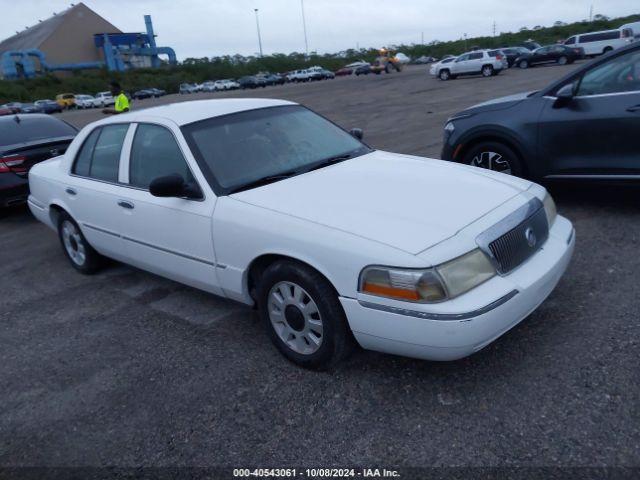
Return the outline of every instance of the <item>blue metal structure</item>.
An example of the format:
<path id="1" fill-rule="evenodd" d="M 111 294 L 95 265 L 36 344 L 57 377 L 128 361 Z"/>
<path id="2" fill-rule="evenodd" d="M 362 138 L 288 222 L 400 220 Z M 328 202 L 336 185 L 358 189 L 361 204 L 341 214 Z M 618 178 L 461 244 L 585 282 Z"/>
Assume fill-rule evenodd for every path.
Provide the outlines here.
<path id="1" fill-rule="evenodd" d="M 69 71 L 102 68 L 106 67 L 110 71 L 123 71 L 141 66 L 159 67 L 161 63 L 159 55 L 167 55 L 169 64 L 176 64 L 177 60 L 174 50 L 169 47 L 157 47 L 150 14 L 144 16 L 147 33 L 103 33 L 94 35 L 94 43 L 97 49 L 102 49 L 105 58 L 105 62 L 85 62 L 61 64 L 49 64 L 46 60 L 45 53 L 37 49 L 5 51 L 0 59 L 0 69 L 5 79 L 32 78 L 39 73 L 62 71 Z M 35 64 L 39 62 L 39 69 Z"/>

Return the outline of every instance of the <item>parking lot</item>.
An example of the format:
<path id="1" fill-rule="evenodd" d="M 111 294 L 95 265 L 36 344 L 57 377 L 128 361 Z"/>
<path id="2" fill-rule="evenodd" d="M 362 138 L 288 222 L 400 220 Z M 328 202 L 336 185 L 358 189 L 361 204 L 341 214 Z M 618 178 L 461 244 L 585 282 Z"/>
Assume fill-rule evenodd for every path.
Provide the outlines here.
<path id="1" fill-rule="evenodd" d="M 63 255 L 54 232 L 34 220 L 24 206 L 3 213 L 0 225 L 0 464 L 7 466 L 31 465 L 52 466 L 378 466 L 382 467 L 469 466 L 637 466 L 640 462 L 640 285 L 640 191 L 632 188 L 576 185 L 550 185 L 560 213 L 573 221 L 577 234 L 576 252 L 568 271 L 548 300 L 520 325 L 472 357 L 452 363 L 425 362 L 359 350 L 333 373 L 312 373 L 289 364 L 270 343 L 255 313 L 248 308 L 117 263 L 92 278 L 75 273 Z M 444 121 L 452 113 L 490 98 L 541 88 L 576 67 L 571 65 L 508 71 L 494 78 L 466 78 L 442 83 L 426 76 L 426 67 L 410 67 L 401 73 L 354 77 L 246 91 L 161 97 L 132 103 L 134 109 L 173 101 L 246 96 L 282 98 L 301 102 L 346 128 L 363 127 L 366 141 L 375 148 L 438 158 Z M 79 127 L 103 116 L 99 110 L 65 112 L 60 117 Z"/>

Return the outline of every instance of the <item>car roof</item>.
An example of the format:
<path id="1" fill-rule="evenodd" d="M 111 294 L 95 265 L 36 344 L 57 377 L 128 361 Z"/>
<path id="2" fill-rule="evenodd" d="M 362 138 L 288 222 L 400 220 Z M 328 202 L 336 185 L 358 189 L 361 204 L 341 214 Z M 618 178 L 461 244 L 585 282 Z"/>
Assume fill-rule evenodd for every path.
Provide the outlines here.
<path id="1" fill-rule="evenodd" d="M 297 105 L 296 103 L 284 100 L 274 99 L 248 98 L 241 98 L 237 99 L 216 99 L 189 101 L 175 103 L 138 110 L 119 115 L 113 116 L 98 122 L 99 124 L 120 123 L 125 119 L 129 122 L 144 121 L 154 117 L 168 119 L 179 125 L 183 125 L 210 118 L 245 111 L 269 107 L 291 105 Z"/>

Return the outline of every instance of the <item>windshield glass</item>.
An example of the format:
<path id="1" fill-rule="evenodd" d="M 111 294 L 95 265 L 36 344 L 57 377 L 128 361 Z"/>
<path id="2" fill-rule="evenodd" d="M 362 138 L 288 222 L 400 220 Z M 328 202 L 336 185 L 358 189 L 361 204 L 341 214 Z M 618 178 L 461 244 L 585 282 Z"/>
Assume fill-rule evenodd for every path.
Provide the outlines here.
<path id="1" fill-rule="evenodd" d="M 299 105 L 293 105 L 252 110 L 196 122 L 181 128 L 200 166 L 212 187 L 219 194 L 226 194 L 268 177 L 301 173 L 322 165 L 326 161 L 340 157 L 351 157 L 369 153 L 371 149 L 346 132 L 322 117 Z"/>

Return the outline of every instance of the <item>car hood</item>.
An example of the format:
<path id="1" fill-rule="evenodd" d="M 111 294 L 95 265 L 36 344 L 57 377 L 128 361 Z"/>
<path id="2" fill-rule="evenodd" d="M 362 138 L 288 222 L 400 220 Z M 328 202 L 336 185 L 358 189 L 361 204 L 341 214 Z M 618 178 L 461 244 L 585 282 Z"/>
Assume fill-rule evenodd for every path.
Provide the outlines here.
<path id="1" fill-rule="evenodd" d="M 536 91 L 530 91 L 497 98 L 480 103 L 466 109 L 459 114 L 470 114 L 507 109 L 512 107 L 527 99 L 532 94 Z"/>
<path id="2" fill-rule="evenodd" d="M 448 238 L 527 188 L 531 183 L 504 175 L 443 161 L 377 151 L 356 158 L 264 186 L 230 195 L 233 199 L 340 230 L 414 254 L 418 253 Z"/>

